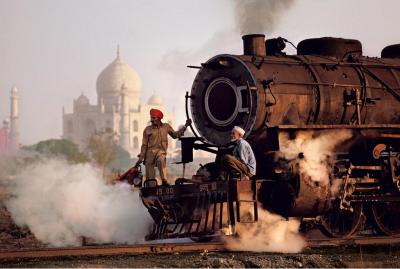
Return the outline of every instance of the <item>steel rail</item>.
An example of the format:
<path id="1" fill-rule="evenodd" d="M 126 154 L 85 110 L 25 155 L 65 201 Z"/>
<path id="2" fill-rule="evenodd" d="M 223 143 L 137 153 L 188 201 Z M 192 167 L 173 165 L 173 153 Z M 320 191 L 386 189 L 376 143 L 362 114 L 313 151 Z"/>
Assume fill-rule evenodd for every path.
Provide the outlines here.
<path id="1" fill-rule="evenodd" d="M 330 246 L 351 245 L 383 245 L 396 244 L 400 244 L 400 236 L 354 236 L 356 237 L 342 238 L 333 238 L 313 239 L 309 239 L 308 242 L 310 247 Z"/>
<path id="2" fill-rule="evenodd" d="M 209 251 L 207 252 L 229 251 L 223 242 L 210 242 L 208 243 L 172 243 L 150 244 L 123 245 L 101 246 L 69 247 L 71 248 L 48 248 L 30 249 L 14 250 L 0 251 L 0 260 L 22 259 L 29 258 L 44 258 L 65 257 L 88 256 L 122 255 L 133 254 L 167 253 L 182 252 Z M 334 238 L 312 239 L 308 239 L 307 244 L 309 248 L 348 245 L 379 245 L 400 244 L 400 237 L 382 237 L 372 236 L 370 237 L 357 237 L 340 239 Z"/>

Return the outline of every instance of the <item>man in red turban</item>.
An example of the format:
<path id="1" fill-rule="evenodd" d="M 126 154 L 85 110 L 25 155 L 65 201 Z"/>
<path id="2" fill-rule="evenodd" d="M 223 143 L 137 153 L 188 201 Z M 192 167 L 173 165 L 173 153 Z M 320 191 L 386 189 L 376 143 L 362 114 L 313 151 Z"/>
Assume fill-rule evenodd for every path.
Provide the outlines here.
<path id="1" fill-rule="evenodd" d="M 168 123 L 161 122 L 163 115 L 162 111 L 155 109 L 150 109 L 150 115 L 151 125 L 146 127 L 144 130 L 143 135 L 141 150 L 137 164 L 144 162 L 146 170 L 146 179 L 155 179 L 155 167 L 158 168 L 163 184 L 167 184 L 166 155 L 168 144 L 168 135 L 175 139 L 181 137 L 184 133 L 187 127 L 191 124 L 191 120 L 189 118 L 183 127 L 176 132 Z"/>
<path id="2" fill-rule="evenodd" d="M 157 109 L 151 109 L 150 112 L 150 116 L 153 117 L 159 118 L 160 120 L 162 119 L 164 115 L 163 115 L 162 111 L 161 111 Z"/>

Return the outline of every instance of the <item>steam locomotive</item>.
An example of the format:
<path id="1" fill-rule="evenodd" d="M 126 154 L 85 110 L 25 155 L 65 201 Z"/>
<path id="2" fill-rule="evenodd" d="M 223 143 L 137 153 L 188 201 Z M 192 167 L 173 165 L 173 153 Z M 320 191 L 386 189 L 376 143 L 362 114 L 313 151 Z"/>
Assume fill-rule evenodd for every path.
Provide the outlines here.
<path id="1" fill-rule="evenodd" d="M 258 210 L 268 210 L 284 216 L 310 220 L 327 235 L 333 237 L 351 237 L 368 228 L 373 234 L 400 235 L 400 225 L 400 44 L 383 48 L 381 58 L 372 58 L 362 55 L 362 44 L 358 40 L 326 37 L 303 40 L 297 45 L 297 55 L 287 55 L 284 50 L 289 41 L 283 38 L 265 39 L 264 35 L 255 34 L 242 36 L 244 49 L 243 55 L 220 54 L 197 66 L 188 66 L 199 69 L 190 93 L 186 93 L 186 115 L 191 117 L 198 132 L 193 128 L 194 137 L 181 137 L 183 165 L 193 161 L 193 150 L 203 150 L 216 154 L 216 161 L 201 166 L 194 176 L 178 178 L 172 186 L 159 186 L 155 180 L 147 180 L 139 185 L 142 200 L 154 220 L 154 230 L 147 236 L 147 240 L 184 237 L 189 237 L 195 240 L 209 240 L 227 226 L 234 232 L 236 224 L 258 222 Z M 347 130 L 352 136 L 334 146 L 327 162 L 329 172 L 323 182 L 315 181 L 300 168 L 306 157 L 300 152 L 295 158 L 289 159 L 281 151 L 283 139 L 295 139 L 299 133 L 308 133 L 311 140 L 323 134 L 333 134 L 341 130 Z M 246 130 L 245 138 L 251 145 L 257 158 L 257 174 L 250 180 L 245 180 L 239 175 L 232 174 L 228 181 L 217 180 L 218 158 L 227 151 L 230 131 L 235 124 Z"/>

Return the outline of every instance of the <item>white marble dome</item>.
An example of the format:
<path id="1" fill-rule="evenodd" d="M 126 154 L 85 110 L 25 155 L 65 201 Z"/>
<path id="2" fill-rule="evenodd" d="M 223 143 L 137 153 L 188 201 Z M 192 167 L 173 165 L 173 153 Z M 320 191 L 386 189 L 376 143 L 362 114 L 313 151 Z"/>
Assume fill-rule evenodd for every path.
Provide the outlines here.
<path id="1" fill-rule="evenodd" d="M 163 101 L 161 97 L 155 94 L 154 94 L 149 98 L 148 103 L 148 105 L 155 106 L 163 106 Z"/>
<path id="2" fill-rule="evenodd" d="M 125 86 L 128 94 L 140 93 L 141 89 L 141 80 L 139 76 L 135 70 L 130 66 L 123 61 L 120 56 L 118 50 L 116 59 L 105 68 L 100 74 L 97 79 L 96 85 L 97 91 L 98 96 L 108 95 L 119 94 L 123 85 Z"/>

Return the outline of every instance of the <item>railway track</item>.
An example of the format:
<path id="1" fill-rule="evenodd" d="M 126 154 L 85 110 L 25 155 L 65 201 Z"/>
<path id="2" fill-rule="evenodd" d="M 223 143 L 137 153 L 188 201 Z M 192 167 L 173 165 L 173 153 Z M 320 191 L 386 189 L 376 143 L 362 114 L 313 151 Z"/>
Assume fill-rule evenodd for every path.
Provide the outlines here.
<path id="1" fill-rule="evenodd" d="M 156 253 L 190 252 L 193 251 L 221 251 L 225 249 L 223 242 L 212 242 L 210 243 L 173 243 L 151 244 L 121 245 L 123 246 L 88 246 L 82 247 L 60 248 L 22 249 L 24 250 L 6 251 L 0 252 L 0 260 L 4 259 L 25 258 L 48 257 L 84 256 L 109 255 L 135 254 Z"/>
<path id="2" fill-rule="evenodd" d="M 165 253 L 204 251 L 228 251 L 223 242 L 211 242 L 207 243 L 172 243 L 150 244 L 123 245 L 121 246 L 92 246 L 65 248 L 51 248 L 29 249 L 0 251 L 0 260 L 4 260 L 30 258 L 43 258 L 60 257 L 83 256 L 123 255 L 128 254 Z M 334 246 L 347 245 L 381 245 L 400 244 L 400 237 L 353 237 L 355 238 L 341 239 L 312 239 L 308 240 L 308 246 L 311 247 Z"/>

